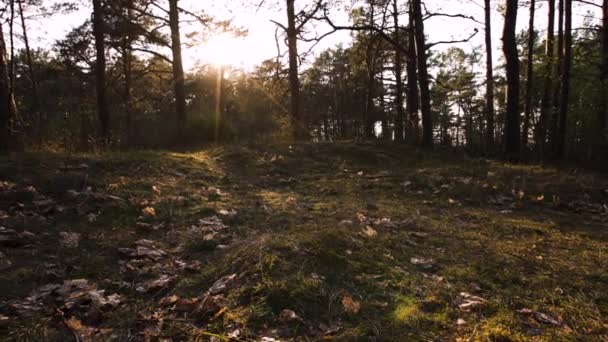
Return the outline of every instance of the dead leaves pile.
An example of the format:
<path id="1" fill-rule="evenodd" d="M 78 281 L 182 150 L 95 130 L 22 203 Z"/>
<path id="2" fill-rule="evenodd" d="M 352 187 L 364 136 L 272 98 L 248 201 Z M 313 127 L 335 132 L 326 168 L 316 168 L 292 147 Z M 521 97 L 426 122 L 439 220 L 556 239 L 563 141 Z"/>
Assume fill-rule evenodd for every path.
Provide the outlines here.
<path id="1" fill-rule="evenodd" d="M 61 284 L 48 284 L 36 289 L 25 299 L 9 303 L 8 307 L 16 314 L 20 316 L 28 317 L 35 313 L 44 313 L 53 315 L 57 309 L 61 310 L 65 316 L 76 316 L 84 318 L 90 321 L 97 321 L 102 318 L 105 314 L 118 307 L 123 301 L 122 297 L 118 294 L 106 295 L 105 290 L 101 290 L 97 288 L 96 284 L 92 283 L 85 279 L 77 279 L 73 280 L 66 280 Z"/>
<path id="2" fill-rule="evenodd" d="M 196 262 L 188 263 L 178 258 L 174 257 L 172 251 L 167 251 L 161 248 L 159 242 L 143 239 L 136 241 L 133 248 L 119 248 L 119 252 L 126 260 L 121 260 L 121 273 L 127 276 L 135 278 L 143 276 L 153 277 L 135 286 L 136 291 L 144 293 L 147 292 L 157 292 L 169 288 L 177 278 L 177 273 L 184 271 L 194 271 L 200 269 L 200 263 Z"/>

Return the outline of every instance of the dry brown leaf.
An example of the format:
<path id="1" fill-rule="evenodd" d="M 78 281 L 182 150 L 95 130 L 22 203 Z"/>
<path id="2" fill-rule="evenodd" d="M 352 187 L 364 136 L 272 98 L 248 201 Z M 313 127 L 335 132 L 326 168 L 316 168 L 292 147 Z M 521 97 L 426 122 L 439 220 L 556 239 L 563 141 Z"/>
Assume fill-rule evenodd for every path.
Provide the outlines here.
<path id="1" fill-rule="evenodd" d="M 280 314 L 278 318 L 280 322 L 287 323 L 302 321 L 302 320 L 295 312 L 295 311 L 287 309 L 284 309 Z"/>
<path id="2" fill-rule="evenodd" d="M 194 299 L 182 299 L 178 300 L 175 304 L 175 309 L 177 312 L 188 313 L 192 312 L 196 309 L 200 302 L 200 299 L 196 298 Z"/>
<path id="3" fill-rule="evenodd" d="M 179 297 L 175 295 L 171 295 L 173 296 L 168 296 L 163 298 L 159 301 L 159 305 L 163 307 L 167 307 L 172 305 L 179 301 Z"/>
<path id="4" fill-rule="evenodd" d="M 366 236 L 371 238 L 376 237 L 377 237 L 378 233 L 375 229 L 370 226 L 366 226 L 362 231 L 362 233 Z"/>
<path id="5" fill-rule="evenodd" d="M 360 311 L 361 305 L 360 303 L 356 301 L 349 295 L 345 295 L 342 299 L 342 304 L 345 312 L 349 314 L 356 314 Z"/>
<path id="6" fill-rule="evenodd" d="M 74 331 L 78 331 L 83 329 L 83 326 L 81 321 L 74 317 L 72 317 L 66 320 L 65 321 L 66 325 L 72 330 Z"/>
<path id="7" fill-rule="evenodd" d="M 147 207 L 143 209 L 142 210 L 142 216 L 150 218 L 150 217 L 154 217 L 156 216 L 156 212 L 155 208 L 151 207 Z"/>

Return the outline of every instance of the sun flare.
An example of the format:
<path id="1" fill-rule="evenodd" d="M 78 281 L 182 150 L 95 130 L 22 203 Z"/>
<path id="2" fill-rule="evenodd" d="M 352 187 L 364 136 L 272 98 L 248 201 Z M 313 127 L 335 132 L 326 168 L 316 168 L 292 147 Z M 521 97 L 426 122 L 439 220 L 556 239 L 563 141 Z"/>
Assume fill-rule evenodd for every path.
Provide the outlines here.
<path id="1" fill-rule="evenodd" d="M 203 48 L 203 60 L 214 65 L 219 65 L 241 67 L 247 67 L 255 62 L 247 58 L 247 42 L 246 37 L 236 37 L 232 34 L 228 33 L 220 33 L 209 38 L 202 48 Z"/>

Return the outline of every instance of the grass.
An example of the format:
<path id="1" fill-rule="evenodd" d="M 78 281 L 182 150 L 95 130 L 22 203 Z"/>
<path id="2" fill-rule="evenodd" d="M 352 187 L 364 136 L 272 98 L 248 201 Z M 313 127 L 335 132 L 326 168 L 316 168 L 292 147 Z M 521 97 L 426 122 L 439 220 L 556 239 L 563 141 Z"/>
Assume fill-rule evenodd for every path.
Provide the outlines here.
<path id="1" fill-rule="evenodd" d="M 138 314 L 160 311 L 165 319 L 160 335 L 175 340 L 209 340 L 213 334 L 222 338 L 239 329 L 238 340 L 258 340 L 263 336 L 286 340 L 344 340 L 421 341 L 436 340 L 509 341 L 601 341 L 608 338 L 607 251 L 607 215 L 591 205 L 607 203 L 608 178 L 591 172 L 508 164 L 465 157 L 445 152 L 422 152 L 392 145 L 336 143 L 269 146 L 222 147 L 189 153 L 151 152 L 111 153 L 100 155 L 27 154 L 0 159 L 0 179 L 23 187 L 31 185 L 60 204 L 66 203 L 65 192 L 91 187 L 94 192 L 123 198 L 127 204 L 89 203 L 81 210 L 47 215 L 44 222 L 6 220 L 2 225 L 33 231 L 38 237 L 33 248 L 1 248 L 14 265 L 0 274 L 0 313 L 11 317 L 8 326 L 0 329 L 0 340 L 64 340 L 72 338 L 53 315 L 17 316 L 10 312 L 9 303 L 25 297 L 36 287 L 66 279 L 87 278 L 110 293 L 116 292 L 127 298 L 119 308 L 96 321 L 84 321 L 94 327 L 111 329 L 118 341 L 143 332 Z M 172 286 L 146 295 L 117 285 L 122 281 L 140 282 L 151 277 L 121 273 L 120 247 L 128 247 L 141 238 L 154 240 L 186 262 L 200 262 L 199 270 L 180 273 Z M 159 299 L 167 295 L 189 298 L 200 297 L 219 277 L 237 273 L 239 283 L 225 294 L 230 304 L 216 316 L 196 317 L 160 308 Z M 225 250 L 187 232 L 199 220 L 233 208 L 239 214 L 225 221 L 229 226 Z M 344 224 L 343 220 L 357 221 L 357 212 L 374 219 L 389 218 L 396 226 L 375 226 L 378 236 L 368 238 L 357 225 Z M 459 308 L 461 292 L 472 293 L 487 300 L 482 307 L 468 312 Z M 154 207 L 157 215 L 149 221 L 164 226 L 157 230 L 141 230 L 136 224 L 143 208 Z M 65 249 L 56 242 L 61 231 L 77 232 L 83 235 L 78 249 Z M 564 326 L 556 326 L 517 312 L 525 308 L 564 320 Z M 359 312 L 348 312 L 341 302 L 346 295 L 361 305 Z M 285 309 L 293 310 L 302 320 L 287 322 L 278 318 Z M 221 196 L 201 196 L 201 189 L 213 186 L 221 190 Z M 433 267 L 411 264 L 412 258 L 432 258 Z M 58 276 L 43 273 L 44 263 L 56 264 Z M 86 164 L 87 170 L 65 167 Z"/>

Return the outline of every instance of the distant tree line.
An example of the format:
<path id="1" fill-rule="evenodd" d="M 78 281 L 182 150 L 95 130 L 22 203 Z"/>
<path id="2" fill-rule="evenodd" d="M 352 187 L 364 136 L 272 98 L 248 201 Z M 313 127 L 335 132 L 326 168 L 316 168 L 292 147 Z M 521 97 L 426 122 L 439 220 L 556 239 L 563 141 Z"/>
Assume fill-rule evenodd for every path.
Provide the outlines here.
<path id="1" fill-rule="evenodd" d="M 537 161 L 563 158 L 605 161 L 608 154 L 608 0 L 548 0 L 541 3 L 547 11 L 547 27 L 534 27 L 541 1 L 483 0 L 484 20 L 475 19 L 467 13 L 435 13 L 421 0 L 298 1 L 294 0 L 257 1 L 254 6 L 268 6 L 285 12 L 285 21 L 276 20 L 276 55 L 249 72 L 229 67 L 202 66 L 186 72 L 182 58 L 184 46 L 200 44 L 203 36 L 237 29 L 206 14 L 204 2 L 195 10 L 184 8 L 180 0 L 93 0 L 89 3 L 34 0 L 2 0 L 0 11 L 0 150 L 49 147 L 84 149 L 110 147 L 139 148 L 266 138 L 326 141 L 345 140 L 386 140 L 429 148 L 436 146 L 465 148 L 469 153 Z M 28 37 L 28 23 L 61 11 L 71 11 L 80 5 L 91 9 L 91 17 L 48 48 L 32 49 Z M 425 26 L 432 25 L 434 17 L 469 21 L 476 29 L 453 41 L 429 41 Z M 353 41 L 315 54 L 306 49 L 338 31 L 349 31 Z M 601 18 L 588 19 L 581 27 L 573 28 L 573 5 L 602 13 Z M 501 43 L 492 41 L 492 12 L 500 11 L 505 18 Z M 485 35 L 485 45 L 468 52 L 455 44 L 469 42 L 479 34 Z M 517 33 L 518 12 L 529 11 L 528 30 Z M 346 10 L 350 13 L 348 22 L 337 22 L 335 13 Z M 494 65 L 496 46 L 503 47 L 499 65 Z M 247 1 L 239 6 L 253 6 Z M 312 30 L 313 26 L 327 31 Z"/>

